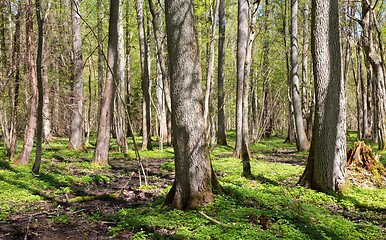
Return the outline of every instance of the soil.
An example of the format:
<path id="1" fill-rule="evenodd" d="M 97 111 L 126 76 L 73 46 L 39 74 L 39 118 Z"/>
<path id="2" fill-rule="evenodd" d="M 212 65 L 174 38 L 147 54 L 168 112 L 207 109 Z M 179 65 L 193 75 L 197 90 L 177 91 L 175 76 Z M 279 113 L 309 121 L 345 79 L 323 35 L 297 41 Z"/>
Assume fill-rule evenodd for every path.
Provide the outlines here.
<path id="1" fill-rule="evenodd" d="M 130 208 L 135 208 L 162 198 L 162 190 L 173 182 L 174 174 L 161 169 L 161 164 L 171 160 L 156 158 L 146 160 L 147 167 L 148 185 L 157 186 L 147 190 L 139 187 L 144 180 L 139 178 L 136 160 L 129 160 L 122 158 L 112 158 L 110 162 L 111 167 L 99 171 L 111 178 L 109 182 L 100 181 L 96 183 L 72 186 L 74 193 L 53 195 L 50 191 L 44 193 L 46 197 L 44 201 L 36 202 L 30 206 L 30 210 L 22 212 L 16 215 L 12 215 L 6 220 L 0 222 L 0 239 L 4 240 L 19 239 L 41 239 L 46 240 L 85 239 L 129 239 L 135 234 L 128 230 L 121 232 L 116 236 L 111 236 L 109 230 L 118 224 L 112 216 L 118 213 L 119 209 Z M 254 157 L 259 161 L 274 162 L 295 165 L 305 165 L 307 155 L 299 155 L 292 149 L 276 149 L 253 153 Z M 103 194 L 107 194 L 118 193 L 121 195 L 95 199 L 90 201 L 78 201 L 72 202 L 69 200 L 83 196 L 99 196 Z M 360 179 L 359 186 L 372 187 L 371 182 L 361 174 L 362 178 L 350 177 L 350 181 L 355 184 L 356 179 Z M 88 174 L 74 166 L 68 174 L 75 175 L 81 175 Z M 53 159 L 59 163 L 66 159 Z M 86 161 L 86 159 L 79 159 L 76 161 Z"/>
<path id="2" fill-rule="evenodd" d="M 58 240 L 71 239 L 129 239 L 133 234 L 129 232 L 123 232 L 119 235 L 113 237 L 109 232 L 110 228 L 116 226 L 116 223 L 111 216 L 117 214 L 120 209 L 129 208 L 134 208 L 154 201 L 161 197 L 161 191 L 167 186 L 171 184 L 174 178 L 174 174 L 164 171 L 160 171 L 161 163 L 171 160 L 157 158 L 151 159 L 147 159 L 148 178 L 147 180 L 149 185 L 158 187 L 147 190 L 140 188 L 140 180 L 137 173 L 135 160 L 128 163 L 127 159 L 119 158 L 110 159 L 111 168 L 100 170 L 112 180 L 108 182 L 101 182 L 92 184 L 72 186 L 73 189 L 76 189 L 75 193 L 58 195 L 54 197 L 46 197 L 46 200 L 34 203 L 29 207 L 29 211 L 10 216 L 4 221 L 0 221 L 0 239 L 4 240 L 25 239 L 31 240 L 36 239 Z M 90 201 L 79 201 L 71 202 L 70 200 L 80 196 L 97 196 L 112 193 L 122 193 L 119 196 L 100 198 Z M 69 174 L 76 175 L 86 174 L 80 169 L 73 168 Z M 51 192 L 46 192 L 45 196 L 51 196 Z M 142 177 L 141 181 L 143 184 L 144 180 Z"/>

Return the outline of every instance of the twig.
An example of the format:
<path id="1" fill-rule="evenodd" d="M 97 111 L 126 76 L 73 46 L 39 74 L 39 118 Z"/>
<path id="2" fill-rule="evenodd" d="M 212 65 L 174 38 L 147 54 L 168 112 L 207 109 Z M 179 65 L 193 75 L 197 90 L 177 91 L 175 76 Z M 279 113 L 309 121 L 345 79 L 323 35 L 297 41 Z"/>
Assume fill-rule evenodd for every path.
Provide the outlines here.
<path id="1" fill-rule="evenodd" d="M 218 221 L 212 218 L 207 215 L 202 211 L 199 211 L 199 213 L 207 219 L 213 222 L 214 223 L 218 224 L 225 227 L 232 227 L 224 223 Z"/>
<path id="2" fill-rule="evenodd" d="M 132 177 L 135 173 L 136 172 L 132 172 L 130 175 L 130 178 L 129 179 L 121 189 L 120 194 L 121 196 L 123 193 L 123 192 L 127 186 L 130 182 L 132 178 Z"/>
<path id="3" fill-rule="evenodd" d="M 28 236 L 28 234 L 31 222 L 32 218 L 32 216 L 30 216 L 29 219 L 26 230 L 26 234 L 25 235 L 24 240 L 27 240 Z"/>

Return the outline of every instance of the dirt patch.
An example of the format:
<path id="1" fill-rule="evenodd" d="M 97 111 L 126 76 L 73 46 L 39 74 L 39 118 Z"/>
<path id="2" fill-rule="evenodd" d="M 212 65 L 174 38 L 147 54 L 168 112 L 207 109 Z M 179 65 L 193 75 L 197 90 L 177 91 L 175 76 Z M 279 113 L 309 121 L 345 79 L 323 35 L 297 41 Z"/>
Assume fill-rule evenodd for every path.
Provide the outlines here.
<path id="1" fill-rule="evenodd" d="M 15 239 L 37 239 L 57 240 L 66 239 L 129 239 L 131 233 L 127 232 L 121 236 L 112 237 L 108 230 L 117 224 L 113 216 L 121 209 L 128 208 L 134 208 L 154 201 L 162 197 L 162 191 L 167 186 L 171 184 L 174 178 L 173 174 L 160 170 L 161 164 L 169 160 L 167 159 L 148 159 L 146 168 L 148 176 L 147 181 L 151 188 L 140 188 L 140 183 L 144 183 L 143 177 L 140 179 L 137 173 L 136 162 L 126 160 L 122 158 L 116 158 L 110 160 L 111 168 L 99 170 L 103 175 L 107 176 L 112 180 L 107 182 L 101 181 L 90 184 L 78 185 L 72 186 L 73 193 L 62 194 L 58 195 L 53 198 L 47 197 L 46 201 L 37 202 L 29 206 L 29 211 L 10 216 L 7 220 L 0 222 L 0 239 L 8 240 Z M 98 196 L 102 194 L 110 194 L 113 193 L 120 193 L 120 195 L 112 197 L 99 198 L 91 201 L 78 201 L 72 202 L 69 200 L 83 196 Z M 83 175 L 86 174 L 79 169 L 73 168 L 69 174 L 76 175 Z M 46 196 L 52 196 L 47 191 Z"/>

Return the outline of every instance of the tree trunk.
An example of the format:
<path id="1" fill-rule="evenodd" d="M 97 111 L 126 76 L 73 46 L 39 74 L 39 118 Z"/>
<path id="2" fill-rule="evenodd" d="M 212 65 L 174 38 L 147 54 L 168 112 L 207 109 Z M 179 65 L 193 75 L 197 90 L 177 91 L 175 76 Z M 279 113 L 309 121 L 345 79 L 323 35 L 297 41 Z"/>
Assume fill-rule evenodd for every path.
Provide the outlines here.
<path id="1" fill-rule="evenodd" d="M 358 66 L 358 77 L 361 78 L 357 81 L 360 81 L 361 90 L 362 114 L 362 138 L 365 139 L 369 137 L 370 137 L 370 135 L 368 123 L 368 111 L 367 106 L 366 87 L 365 78 L 363 64 L 361 49 L 361 45 L 359 40 L 358 38 L 356 46 L 356 50 Z"/>
<path id="2" fill-rule="evenodd" d="M 72 27 L 73 51 L 73 75 L 74 79 L 73 86 L 73 92 L 72 111 L 70 131 L 70 137 L 68 147 L 69 149 L 82 150 L 84 147 L 83 130 L 82 126 L 83 122 L 83 113 L 82 115 L 83 107 L 83 71 L 82 48 L 81 28 L 80 19 L 80 0 L 72 0 L 71 3 Z"/>
<path id="3" fill-rule="evenodd" d="M 97 119 L 99 123 L 99 119 L 101 112 L 103 93 L 103 88 L 104 70 L 103 63 L 104 65 L 103 52 L 103 38 L 102 34 L 103 28 L 102 17 L 101 19 L 102 14 L 101 1 L 103 0 L 97 0 L 98 24 L 97 30 L 98 32 L 98 108 Z"/>
<path id="4" fill-rule="evenodd" d="M 43 20 L 40 13 L 41 9 L 40 4 L 40 0 L 35 0 L 36 10 L 36 14 L 38 26 L 38 42 L 37 59 L 36 63 L 37 71 L 37 76 L 38 98 L 37 125 L 37 129 L 36 133 L 37 137 L 36 144 L 36 155 L 34 164 L 32 170 L 33 173 L 38 174 L 40 169 L 41 162 L 42 146 L 43 124 L 43 91 L 42 68 L 42 64 L 43 42 Z"/>
<path id="5" fill-rule="evenodd" d="M 225 64 L 225 0 L 219 0 L 219 31 L 218 54 L 218 134 L 217 145 L 227 145 L 226 132 L 225 104 Z"/>
<path id="6" fill-rule="evenodd" d="M 8 150 L 7 155 L 11 160 L 15 152 L 17 152 L 17 113 L 19 97 L 20 74 L 20 21 L 20 17 L 21 5 L 19 2 L 17 12 L 15 18 L 15 27 L 14 42 L 13 49 L 14 47 L 13 54 L 14 56 L 12 57 L 14 69 L 15 69 L 14 76 L 14 96 L 12 110 L 12 125 L 11 130 L 12 128 L 10 147 Z"/>
<path id="7" fill-rule="evenodd" d="M 115 87 L 114 80 L 117 76 L 118 54 L 118 20 L 120 1 L 118 0 L 111 0 L 110 5 L 109 33 L 108 46 L 108 68 L 106 80 L 103 95 L 101 113 L 98 125 L 98 129 L 97 140 L 94 155 L 92 161 L 93 164 L 100 165 L 108 165 L 108 160 L 110 137 L 111 116 L 113 108 L 113 97 L 115 93 Z"/>
<path id="8" fill-rule="evenodd" d="M 309 150 L 309 145 L 307 137 L 304 128 L 302 112 L 300 98 L 300 93 L 298 71 L 298 16 L 297 18 L 298 12 L 298 0 L 291 0 L 291 67 L 292 97 L 292 101 L 294 113 L 296 130 L 297 142 L 297 150 L 300 152 L 304 152 Z"/>
<path id="9" fill-rule="evenodd" d="M 312 0 L 312 50 L 316 98 L 316 106 L 315 119 L 311 146 L 306 168 L 299 182 L 301 184 L 316 190 L 325 192 L 342 190 L 346 185 L 346 167 L 347 163 L 346 158 L 346 99 L 344 79 L 341 74 L 341 58 L 339 24 L 338 0 Z"/>
<path id="10" fill-rule="evenodd" d="M 211 167 L 209 155 L 205 137 L 202 96 L 201 71 L 196 30 L 195 25 L 194 0 L 169 0 L 165 2 L 166 8 L 166 24 L 169 55 L 171 83 L 172 113 L 173 135 L 173 144 L 175 151 L 175 181 L 172 188 L 165 199 L 165 203 L 179 209 L 192 209 L 209 202 L 213 201 L 213 192 L 212 188 L 216 187 L 221 188 L 218 183 Z"/>
<path id="11" fill-rule="evenodd" d="M 142 145 L 142 149 L 152 150 L 151 137 L 151 128 L 150 93 L 150 84 L 148 52 L 148 48 L 146 39 L 144 21 L 144 15 L 143 4 L 141 0 L 137 0 L 136 2 L 137 20 L 138 24 L 140 52 L 141 64 L 142 89 L 143 97 L 143 121 L 142 130 L 143 134 Z"/>
<path id="12" fill-rule="evenodd" d="M 27 65 L 28 79 L 30 79 L 30 92 L 31 96 L 30 105 L 30 115 L 26 132 L 24 140 L 24 144 L 20 154 L 18 156 L 14 161 L 14 165 L 29 165 L 29 158 L 32 151 L 37 121 L 37 114 L 38 94 L 37 83 L 36 68 L 34 54 L 33 26 L 33 9 L 32 4 L 30 0 L 25 0 L 26 12 L 26 47 Z"/>
<path id="13" fill-rule="evenodd" d="M 116 93 L 116 112 L 115 116 L 116 120 L 116 142 L 121 152 L 127 153 L 128 147 L 126 139 L 126 116 L 125 105 L 126 101 L 125 97 L 126 97 L 125 91 L 126 89 L 125 66 L 126 63 L 124 47 L 124 33 L 122 12 L 123 8 L 122 1 L 120 1 L 120 7 L 118 23 L 118 60 L 117 58 L 118 63 L 116 85 L 117 83 L 118 90 Z"/>
<path id="14" fill-rule="evenodd" d="M 376 15 L 370 13 L 373 11 L 371 6 L 375 6 L 375 1 L 371 0 L 370 2 L 362 0 L 362 19 L 361 23 L 363 35 L 363 44 L 365 53 L 370 64 L 372 69 L 373 91 L 374 95 L 373 99 L 374 105 L 373 103 L 374 109 L 373 108 L 374 115 L 373 119 L 374 129 L 373 136 L 374 140 L 378 143 L 378 149 L 382 150 L 386 149 L 386 119 L 385 112 L 386 108 L 385 103 L 385 87 L 384 78 L 382 57 L 378 54 L 374 42 L 373 30 L 375 29 Z"/>
<path id="15" fill-rule="evenodd" d="M 308 93 L 307 89 L 308 75 L 308 50 L 309 46 L 308 42 L 309 36 L 308 24 L 309 18 L 309 12 L 308 8 L 307 3 L 304 4 L 303 17 L 303 36 L 302 57 L 302 105 L 301 103 L 302 109 L 303 122 L 306 126 L 307 128 L 306 122 L 307 124 L 307 115 L 311 110 L 307 108 L 307 99 Z M 311 139 L 306 134 L 308 140 Z"/>
<path id="16" fill-rule="evenodd" d="M 245 65 L 245 61 L 247 52 L 248 30 L 248 4 L 247 0 L 238 0 L 238 24 L 237 47 L 237 79 L 236 102 L 236 138 L 235 149 L 233 155 L 233 157 L 241 158 L 242 149 L 243 119 L 243 95 L 244 83 Z"/>

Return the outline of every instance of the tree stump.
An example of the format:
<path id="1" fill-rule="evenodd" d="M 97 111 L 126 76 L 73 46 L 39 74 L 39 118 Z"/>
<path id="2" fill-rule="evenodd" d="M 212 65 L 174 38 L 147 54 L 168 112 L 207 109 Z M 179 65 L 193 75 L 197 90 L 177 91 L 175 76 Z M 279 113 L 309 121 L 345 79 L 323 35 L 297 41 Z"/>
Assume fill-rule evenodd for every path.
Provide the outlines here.
<path id="1" fill-rule="evenodd" d="M 380 155 L 374 154 L 370 146 L 366 145 L 363 141 L 359 141 L 354 143 L 353 149 L 349 149 L 347 152 L 347 166 L 351 171 L 355 170 L 356 171 L 362 171 L 363 169 L 367 170 L 370 174 L 372 182 L 379 187 L 383 187 L 386 184 L 384 180 L 386 176 L 386 170 L 382 163 L 379 161 Z"/>

